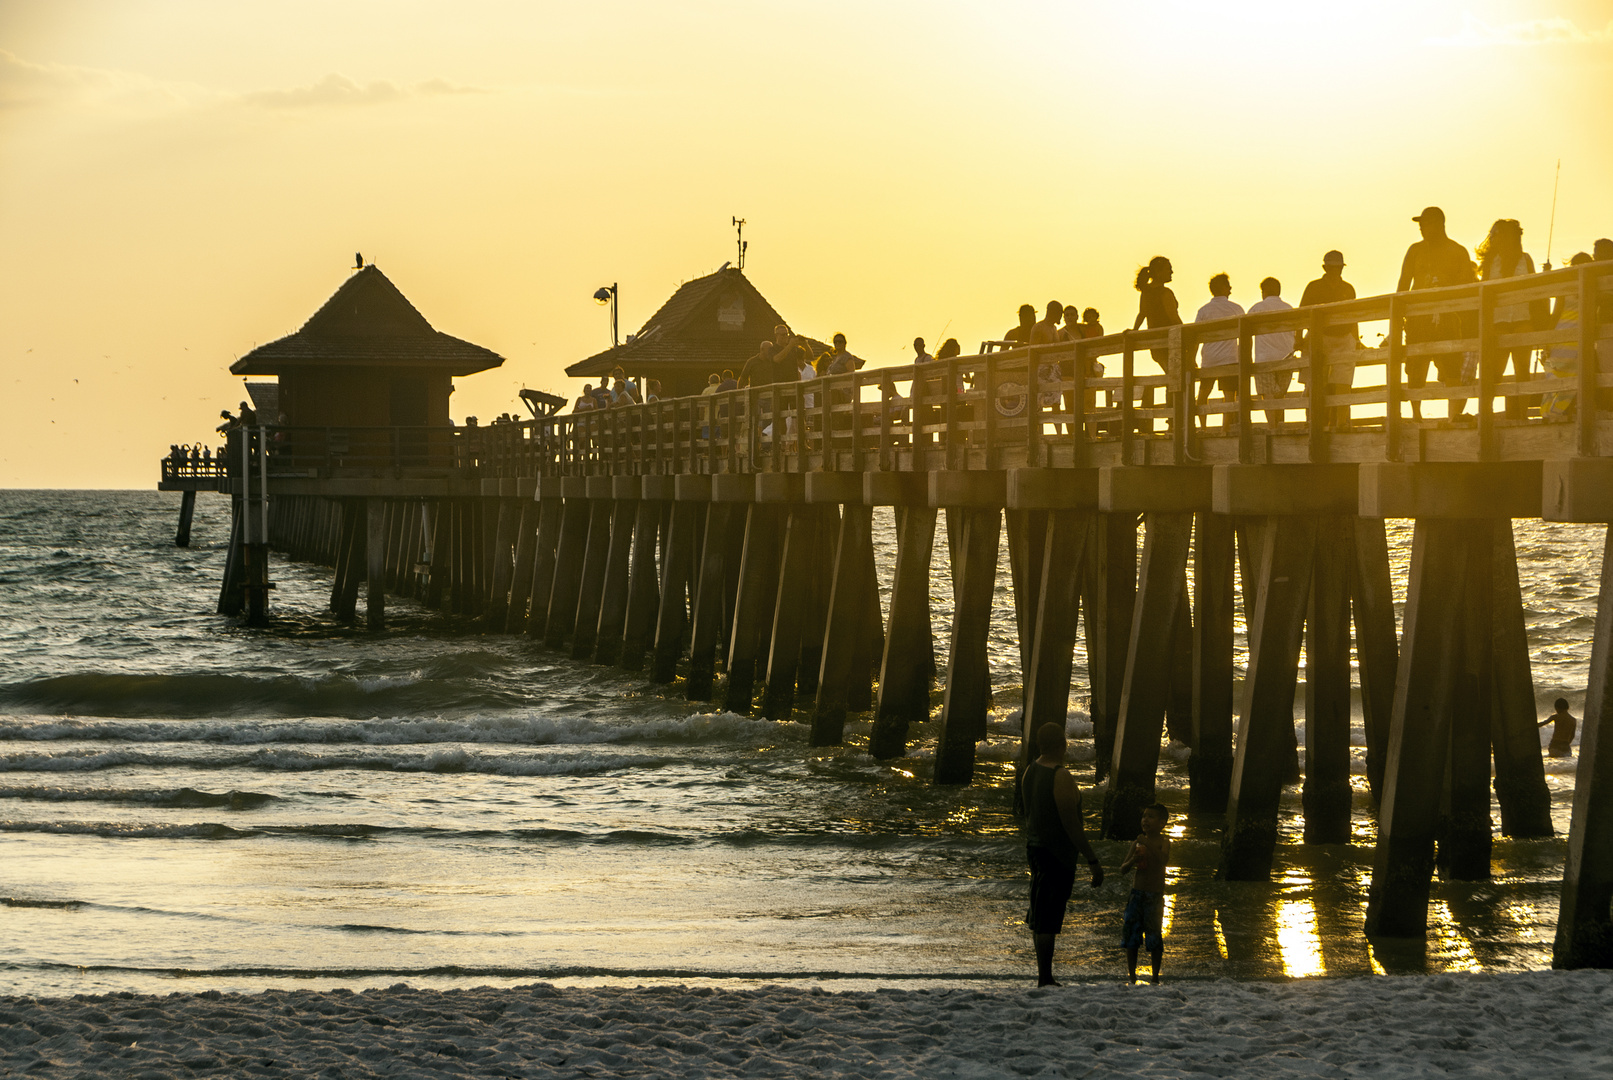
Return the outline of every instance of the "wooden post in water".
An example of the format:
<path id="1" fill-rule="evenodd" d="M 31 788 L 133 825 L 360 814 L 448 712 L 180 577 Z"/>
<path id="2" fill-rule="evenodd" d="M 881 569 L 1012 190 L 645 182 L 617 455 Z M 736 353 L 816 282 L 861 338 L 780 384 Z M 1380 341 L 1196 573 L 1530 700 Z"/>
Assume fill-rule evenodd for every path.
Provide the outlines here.
<path id="1" fill-rule="evenodd" d="M 1234 526 L 1228 515 L 1200 512 L 1195 515 L 1194 576 L 1192 745 L 1189 763 L 1189 810 L 1201 813 L 1225 813 L 1233 763 L 1234 661 Z"/>
<path id="2" fill-rule="evenodd" d="M 561 494 L 563 479 L 555 476 L 545 476 L 538 479 L 538 521 L 532 565 L 530 591 L 524 628 L 526 635 L 543 640 L 546 634 L 549 603 L 552 596 L 555 563 L 564 517 L 564 500 Z"/>
<path id="3" fill-rule="evenodd" d="M 860 680 L 867 696 L 869 634 L 867 591 L 870 583 L 864 568 L 865 557 L 871 558 L 872 507 L 848 502 L 840 519 L 833 567 L 827 626 L 823 640 L 820 675 L 810 737 L 812 746 L 837 745 L 843 741 L 845 720 L 850 704 L 853 683 Z"/>
<path id="4" fill-rule="evenodd" d="M 788 719 L 793 709 L 803 630 L 811 588 L 810 576 L 816 573 L 817 532 L 821 515 L 818 507 L 798 502 L 789 507 L 777 585 L 762 714 L 770 720 Z"/>
<path id="5" fill-rule="evenodd" d="M 187 490 L 182 492 L 181 505 L 175 543 L 179 547 L 189 548 L 196 498 L 196 490 Z"/>
<path id="6" fill-rule="evenodd" d="M 1305 699 L 1305 772 L 1302 796 L 1305 844 L 1340 844 L 1349 842 L 1353 794 L 1350 782 L 1350 746 L 1351 700 L 1349 584 L 1354 554 L 1353 519 L 1329 515 L 1318 520 L 1305 634 L 1306 670 Z"/>
<path id="7" fill-rule="evenodd" d="M 506 633 L 519 634 L 525 631 L 534 570 L 538 526 L 542 508 L 534 493 L 518 499 L 519 513 L 511 579 L 509 589 L 509 603 L 503 628 Z M 536 485 L 530 480 L 523 480 L 522 485 Z"/>
<path id="8" fill-rule="evenodd" d="M 1142 809 L 1155 801 L 1155 780 L 1166 708 L 1171 690 L 1170 673 L 1174 667 L 1178 609 L 1185 601 L 1183 591 L 1193 517 L 1191 512 L 1146 512 L 1142 559 L 1111 763 L 1109 788 L 1103 804 L 1102 835 L 1119 840 L 1137 837 Z"/>
<path id="9" fill-rule="evenodd" d="M 1269 879 L 1276 843 L 1280 797 L 1291 767 L 1294 742 L 1294 705 L 1299 651 L 1310 591 L 1316 534 L 1316 518 L 1284 515 L 1271 517 L 1261 531 L 1262 547 L 1257 593 L 1249 636 L 1249 663 L 1241 699 L 1239 729 L 1218 878 L 1235 882 Z"/>
<path id="10" fill-rule="evenodd" d="M 590 523 L 590 506 L 584 477 L 564 477 L 565 503 L 545 632 L 545 644 L 552 648 L 560 648 L 569 640 L 574 630 Z"/>
<path id="11" fill-rule="evenodd" d="M 1517 838 L 1549 837 L 1555 835 L 1535 713 L 1536 707 L 1511 519 L 1497 519 L 1494 524 L 1493 567 L 1493 595 L 1491 605 L 1491 673 L 1494 698 L 1491 706 L 1495 796 L 1500 810 L 1502 834 Z"/>
<path id="12" fill-rule="evenodd" d="M 1033 757 L 1034 733 L 1046 722 L 1066 727 L 1073 666 L 1073 649 L 1078 635 L 1080 603 L 1088 543 L 1095 529 L 1094 515 L 1079 510 L 1055 509 L 1046 512 L 1046 534 L 1042 549 L 1043 565 L 1039 574 L 1040 595 L 1036 603 L 1037 621 L 1031 660 L 1024 676 L 1023 721 L 1019 765 L 1026 765 Z"/>
<path id="13" fill-rule="evenodd" d="M 1350 583 L 1350 589 L 1366 745 L 1366 773 L 1373 799 L 1381 802 L 1399 651 L 1384 519 L 1375 517 L 1354 518 L 1354 560 Z"/>
<path id="14" fill-rule="evenodd" d="M 725 612 L 724 593 L 727 576 L 727 556 L 731 541 L 730 521 L 739 504 L 713 501 L 708 510 L 698 577 L 694 590 L 695 599 L 690 637 L 690 667 L 685 696 L 691 701 L 710 701 L 712 693 L 718 643 Z"/>
<path id="15" fill-rule="evenodd" d="M 334 576 L 330 609 L 339 620 L 352 621 L 356 616 L 356 603 L 358 591 L 359 568 L 364 562 L 363 554 L 366 531 L 361 520 L 362 501 L 346 497 L 341 502 L 341 534 L 336 572 Z"/>
<path id="16" fill-rule="evenodd" d="M 385 502 L 378 498 L 368 498 L 366 502 L 367 607 L 366 614 L 366 625 L 369 630 L 378 631 L 384 628 L 385 616 L 385 561 L 386 553 Z"/>
<path id="17" fill-rule="evenodd" d="M 522 505 L 512 496 L 484 500 L 496 504 L 496 521 L 489 576 L 489 593 L 486 615 L 488 625 L 495 630 L 502 630 L 506 625 L 512 603 L 512 593 L 516 552 L 519 545 Z"/>
<path id="18" fill-rule="evenodd" d="M 960 508 L 954 505 L 947 509 L 949 522 L 954 514 L 961 516 L 961 566 L 958 577 L 946 683 L 937 738 L 934 779 L 935 784 L 966 784 L 972 780 L 976 741 L 984 735 L 991 694 L 987 649 L 1002 517 L 1000 509 Z"/>
<path id="19" fill-rule="evenodd" d="M 748 714 L 752 706 L 758 659 L 765 657 L 779 581 L 776 574 L 779 507 L 765 503 L 753 503 L 748 506 L 745 536 L 741 559 L 739 586 L 736 595 L 727 669 L 729 673 L 724 708 L 740 715 Z"/>
<path id="20" fill-rule="evenodd" d="M 642 672 L 645 657 L 652 644 L 660 602 L 660 591 L 656 558 L 657 544 L 662 507 L 660 500 L 649 498 L 647 491 L 637 504 L 630 568 L 628 603 L 618 666 L 628 672 Z"/>
<path id="21" fill-rule="evenodd" d="M 607 556 L 604 586 L 602 590 L 593 663 L 606 665 L 615 664 L 620 656 L 625 627 L 630 588 L 634 525 L 642 495 L 642 480 L 636 476 L 620 476 L 612 478 L 613 503 L 610 546 Z"/>
<path id="22" fill-rule="evenodd" d="M 1553 955 L 1554 968 L 1613 968 L 1613 530 L 1610 526 L 1604 546 L 1597 614 L 1580 738 L 1571 823 Z"/>
<path id="23" fill-rule="evenodd" d="M 598 638 L 599 620 L 609 555 L 612 542 L 612 523 L 615 507 L 611 494 L 612 478 L 607 476 L 587 477 L 589 513 L 587 537 L 581 571 L 570 656 L 575 660 L 587 660 L 593 656 Z"/>
<path id="24" fill-rule="evenodd" d="M 686 592 L 694 555 L 697 533 L 697 502 L 675 499 L 671 504 L 671 515 L 667 549 L 664 557 L 659 609 L 656 624 L 652 681 L 669 684 L 675 678 L 677 662 L 681 658 L 687 625 Z"/>
<path id="25" fill-rule="evenodd" d="M 1426 932 L 1428 899 L 1434 863 L 1434 846 L 1447 763 L 1455 674 L 1463 649 L 1461 589 L 1467 568 L 1466 520 L 1429 518 L 1416 520 L 1401 645 L 1365 928 L 1368 936 L 1423 938 Z"/>
<path id="26" fill-rule="evenodd" d="M 1461 523 L 1466 527 L 1467 559 L 1461 599 L 1461 650 L 1455 672 L 1454 701 L 1450 723 L 1447 765 L 1437 836 L 1436 867 L 1443 880 L 1488 880 L 1491 875 L 1491 818 L 1490 814 L 1492 701 L 1491 650 L 1491 620 L 1493 519 L 1470 519 Z"/>
<path id="27" fill-rule="evenodd" d="M 1086 614 L 1085 624 L 1091 688 L 1091 717 L 1094 729 L 1096 777 L 1101 780 L 1108 775 L 1121 711 L 1121 703 L 1137 587 L 1137 513 L 1126 511 L 1099 514 L 1083 580 L 1082 609 Z"/>
<path id="28" fill-rule="evenodd" d="M 896 504 L 897 546 L 891 602 L 876 704 L 876 716 L 870 741 L 870 752 L 877 760 L 903 756 L 909 724 L 928 720 L 931 671 L 923 660 L 931 642 L 930 606 L 930 574 L 937 510 L 925 504 Z"/>

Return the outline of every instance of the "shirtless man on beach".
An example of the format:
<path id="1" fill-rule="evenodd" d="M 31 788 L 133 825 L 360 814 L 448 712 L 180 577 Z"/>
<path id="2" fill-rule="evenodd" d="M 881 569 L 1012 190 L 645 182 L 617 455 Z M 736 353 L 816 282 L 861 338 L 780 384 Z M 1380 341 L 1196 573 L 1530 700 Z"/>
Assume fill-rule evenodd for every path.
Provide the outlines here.
<path id="1" fill-rule="evenodd" d="M 1082 827 L 1080 791 L 1064 763 L 1068 743 L 1062 725 L 1049 721 L 1036 730 L 1035 743 L 1039 756 L 1020 774 L 1018 802 L 1024 813 L 1028 861 L 1031 873 L 1031 895 L 1026 920 L 1032 930 L 1038 968 L 1038 986 L 1060 986 L 1051 973 L 1057 934 L 1061 932 L 1067 902 L 1072 893 L 1078 858 L 1084 857 L 1091 872 L 1091 887 L 1098 888 L 1103 882 L 1103 869 Z"/>
<path id="2" fill-rule="evenodd" d="M 1127 951 L 1129 983 L 1136 984 L 1139 950 L 1146 942 L 1151 961 L 1153 985 L 1159 984 L 1163 945 L 1162 938 L 1163 900 L 1166 868 L 1169 862 L 1170 840 L 1162 831 L 1169 817 L 1168 809 L 1157 803 L 1142 810 L 1142 831 L 1119 870 L 1123 874 L 1135 867 L 1136 874 L 1124 916 L 1123 943 Z"/>

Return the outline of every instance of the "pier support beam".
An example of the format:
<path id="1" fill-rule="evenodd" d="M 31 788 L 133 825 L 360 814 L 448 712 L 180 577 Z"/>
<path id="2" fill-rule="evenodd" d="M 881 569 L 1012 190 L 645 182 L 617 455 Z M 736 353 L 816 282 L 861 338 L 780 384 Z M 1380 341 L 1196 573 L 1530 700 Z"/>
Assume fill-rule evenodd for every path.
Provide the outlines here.
<path id="1" fill-rule="evenodd" d="M 652 681 L 663 684 L 672 682 L 676 674 L 676 666 L 682 654 L 688 623 L 686 593 L 696 549 L 699 504 L 691 501 L 672 501 L 666 552 L 664 556 L 659 609 L 656 624 Z"/>
<path id="2" fill-rule="evenodd" d="M 556 558 L 564 519 L 564 500 L 556 491 L 551 493 L 551 486 L 558 488 L 558 478 L 545 477 L 540 479 L 538 521 L 525 626 L 525 631 L 529 636 L 541 639 L 546 636 L 549 606 L 552 596 Z"/>
<path id="3" fill-rule="evenodd" d="M 802 649 L 803 629 L 809 618 L 807 608 L 811 599 L 812 577 L 822 572 L 817 565 L 817 534 L 821 515 L 819 507 L 806 504 L 794 504 L 789 507 L 777 586 L 762 715 L 771 720 L 788 719 L 792 713 Z"/>
<path id="4" fill-rule="evenodd" d="M 341 501 L 341 529 L 338 560 L 334 581 L 330 607 L 334 615 L 341 621 L 353 621 L 356 617 L 356 608 L 361 568 L 366 564 L 365 550 L 367 533 L 364 517 L 362 500 L 348 498 Z"/>
<path id="5" fill-rule="evenodd" d="M 182 493 L 181 505 L 175 542 L 176 546 L 188 548 L 190 544 L 192 525 L 196 500 L 196 492 L 192 490 L 187 490 Z"/>
<path id="6" fill-rule="evenodd" d="M 1587 692 L 1583 713 L 1572 815 L 1553 955 L 1554 968 L 1613 968 L 1613 856 L 1613 528 L 1609 529 L 1604 547 L 1599 597 Z"/>
<path id="7" fill-rule="evenodd" d="M 634 525 L 640 501 L 639 477 L 616 477 L 613 485 L 614 503 L 612 511 L 611 537 L 601 598 L 593 663 L 606 665 L 616 664 L 621 652 L 630 590 Z"/>
<path id="8" fill-rule="evenodd" d="M 1354 554 L 1353 519 L 1329 516 L 1319 520 L 1305 633 L 1306 671 L 1305 702 L 1306 729 L 1304 783 L 1302 794 L 1305 844 L 1348 843 L 1353 792 L 1350 783 L 1350 745 L 1351 699 L 1349 583 Z"/>
<path id="9" fill-rule="evenodd" d="M 1376 847 L 1365 926 L 1369 936 L 1422 938 L 1426 932 L 1428 902 L 1449 746 L 1456 673 L 1462 658 L 1461 599 L 1469 545 L 1466 534 L 1470 520 L 1429 518 L 1416 521 Z"/>
<path id="10" fill-rule="evenodd" d="M 909 724 L 927 721 L 933 668 L 927 661 L 933 654 L 930 615 L 930 576 L 937 511 L 925 505 L 896 505 L 897 550 L 889 616 L 883 654 L 870 752 L 878 760 L 901 757 L 905 752 Z"/>
<path id="11" fill-rule="evenodd" d="M 727 564 L 728 554 L 732 546 L 732 520 L 743 508 L 743 504 L 715 502 L 708 507 L 698 579 L 695 584 L 693 622 L 690 633 L 690 667 L 685 696 L 691 701 L 710 701 L 712 694 L 718 644 L 726 612 L 725 591 L 729 568 Z"/>
<path id="12" fill-rule="evenodd" d="M 386 519 L 384 499 L 368 498 L 365 507 L 366 523 L 367 591 L 366 624 L 369 630 L 376 631 L 383 629 L 385 621 Z"/>
<path id="13" fill-rule="evenodd" d="M 1046 722 L 1066 727 L 1073 666 L 1073 649 L 1078 635 L 1080 603 L 1088 543 L 1094 528 L 1093 514 L 1074 510 L 1056 509 L 1045 512 L 1046 524 L 1042 555 L 1031 660 L 1024 677 L 1023 721 L 1019 763 L 1022 767 L 1034 758 L 1034 733 Z"/>
<path id="14" fill-rule="evenodd" d="M 660 605 L 660 592 L 656 554 L 662 507 L 661 501 L 642 498 L 636 506 L 633 544 L 630 568 L 628 602 L 618 666 L 625 671 L 638 672 L 643 670 L 645 657 L 652 644 Z"/>
<path id="15" fill-rule="evenodd" d="M 777 537 L 781 508 L 768 503 L 753 503 L 748 506 L 745 535 L 729 650 L 725 709 L 741 715 L 749 714 L 753 702 L 757 662 L 766 656 L 779 582 L 777 574 Z"/>
<path id="16" fill-rule="evenodd" d="M 869 669 L 868 658 L 870 650 L 868 608 L 868 590 L 871 583 L 864 564 L 872 559 L 872 507 L 848 502 L 840 519 L 834 559 L 826 630 L 823 638 L 821 665 L 810 739 L 813 746 L 839 745 L 844 739 L 844 724 L 852 696 L 853 683 L 860 681 L 866 699 Z"/>
<path id="17" fill-rule="evenodd" d="M 612 522 L 615 506 L 614 501 L 609 497 L 610 477 L 590 477 L 588 532 L 581 574 L 570 656 L 576 660 L 587 660 L 593 656 L 597 642 L 600 612 L 612 539 Z"/>
<path id="18" fill-rule="evenodd" d="M 1350 588 L 1366 747 L 1366 774 L 1373 799 L 1381 803 L 1399 652 L 1396 621 L 1384 519 L 1373 517 L 1354 518 L 1354 559 Z"/>
<path id="19" fill-rule="evenodd" d="M 590 501 L 586 496 L 585 478 L 566 476 L 566 495 L 545 633 L 545 644 L 552 648 L 560 648 L 569 640 L 575 628 L 578 600 L 581 590 L 582 567 L 586 552 L 590 523 Z"/>
<path id="20" fill-rule="evenodd" d="M 1195 517 L 1192 688 L 1192 745 L 1189 766 L 1190 787 L 1189 810 L 1198 813 L 1224 813 L 1227 807 L 1233 762 L 1235 569 L 1235 533 L 1232 519 L 1226 515 L 1198 512 Z"/>
<path id="21" fill-rule="evenodd" d="M 1128 511 L 1099 513 L 1093 544 L 1089 545 L 1082 599 L 1085 622 L 1091 697 L 1091 717 L 1094 729 L 1096 779 L 1103 780 L 1109 773 L 1121 711 L 1121 703 L 1137 587 L 1137 513 Z"/>
<path id="22" fill-rule="evenodd" d="M 1519 839 L 1554 836 L 1550 802 L 1536 721 L 1536 705 L 1511 520 L 1498 518 L 1495 522 L 1492 550 L 1493 591 L 1491 605 L 1491 684 L 1494 696 L 1491 706 L 1495 796 L 1500 810 L 1502 834 Z"/>
<path id="23" fill-rule="evenodd" d="M 1175 657 L 1178 610 L 1182 603 L 1193 516 L 1191 512 L 1145 513 L 1145 532 L 1138 590 L 1121 694 L 1120 713 L 1111 761 L 1110 784 L 1104 800 L 1102 820 L 1103 835 L 1113 840 L 1133 839 L 1139 834 L 1142 809 L 1155 801 L 1155 779 Z"/>
<path id="24" fill-rule="evenodd" d="M 489 595 L 486 610 L 487 625 L 492 629 L 501 630 L 506 626 L 512 602 L 512 591 L 516 553 L 519 545 L 522 510 L 520 502 L 511 496 L 489 501 L 497 504 L 489 579 Z M 413 563 L 413 553 L 409 553 L 408 562 Z"/>
<path id="25" fill-rule="evenodd" d="M 512 574 L 509 589 L 509 602 L 503 628 L 506 633 L 515 634 L 525 630 L 533 577 L 538 525 L 541 509 L 539 502 L 534 498 L 518 498 L 519 511 L 516 543 L 514 548 Z"/>
<path id="26" fill-rule="evenodd" d="M 957 583 L 947 676 L 937 739 L 934 779 L 935 784 L 966 784 L 972 779 L 976 741 L 984 735 L 991 694 L 987 645 L 1003 514 L 1000 510 L 948 507 L 949 523 L 955 514 L 960 517 L 959 568 L 955 571 Z"/>

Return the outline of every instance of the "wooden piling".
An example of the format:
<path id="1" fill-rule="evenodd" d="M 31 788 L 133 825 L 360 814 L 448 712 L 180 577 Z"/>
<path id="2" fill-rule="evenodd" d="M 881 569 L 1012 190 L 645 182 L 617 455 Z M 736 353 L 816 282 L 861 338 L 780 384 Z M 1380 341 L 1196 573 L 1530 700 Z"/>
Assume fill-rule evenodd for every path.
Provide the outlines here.
<path id="1" fill-rule="evenodd" d="M 987 647 L 1003 514 L 998 509 L 947 508 L 948 519 L 960 518 L 961 567 L 955 572 L 958 581 L 944 695 L 937 736 L 934 778 L 935 784 L 965 784 L 972 780 L 976 741 L 984 735 L 991 695 Z"/>
<path id="2" fill-rule="evenodd" d="M 1428 901 L 1441 799 L 1444 786 L 1456 671 L 1462 654 L 1461 599 L 1469 545 L 1466 541 L 1467 520 L 1430 518 L 1416 520 L 1398 668 L 1385 765 L 1385 773 L 1365 927 L 1369 936 L 1422 938 L 1426 934 Z"/>
<path id="3" fill-rule="evenodd" d="M 1233 763 L 1234 699 L 1234 529 L 1231 517 L 1201 511 L 1195 515 L 1192 688 L 1192 745 L 1189 763 L 1189 810 L 1198 813 L 1225 813 Z"/>
<path id="4" fill-rule="evenodd" d="M 801 630 L 801 649 L 797 670 L 797 696 L 814 698 L 818 688 L 832 592 L 841 516 L 837 504 L 811 506 L 816 516 L 815 541 Z"/>
<path id="5" fill-rule="evenodd" d="M 901 757 L 905 752 L 908 725 L 928 719 L 930 685 L 934 674 L 924 659 L 932 641 L 930 615 L 930 575 L 937 510 L 923 505 L 896 506 L 897 547 L 888 626 L 883 653 L 870 751 L 877 760 Z"/>
<path id="6" fill-rule="evenodd" d="M 1597 614 L 1588 684 L 1581 729 L 1572 813 L 1552 964 L 1559 969 L 1613 968 L 1613 719 L 1609 715 L 1613 710 L 1613 528 L 1609 528 L 1604 546 Z"/>
<path id="7" fill-rule="evenodd" d="M 576 495 L 569 489 L 566 495 L 545 631 L 545 644 L 552 648 L 560 648 L 569 640 L 575 628 L 578 599 L 581 591 L 582 567 L 585 556 L 590 524 L 590 501 L 586 498 L 580 478 L 566 478 L 578 480 Z"/>
<path id="8" fill-rule="evenodd" d="M 1170 673 L 1175 659 L 1178 608 L 1184 603 L 1183 591 L 1193 518 L 1192 512 L 1148 513 L 1144 515 L 1144 543 L 1114 746 L 1102 817 L 1103 836 L 1116 840 L 1134 839 L 1139 833 L 1142 808 L 1155 802 L 1155 781 L 1166 709 L 1171 689 Z"/>
<path id="9" fill-rule="evenodd" d="M 865 556 L 871 558 L 872 507 L 847 503 L 840 518 L 832 572 L 829 606 L 810 738 L 813 747 L 841 744 L 854 682 L 860 679 L 866 696 L 869 640 L 867 593 L 869 581 L 864 568 Z"/>
<path id="10" fill-rule="evenodd" d="M 696 502 L 672 501 L 667 550 L 664 557 L 659 610 L 657 616 L 653 655 L 652 682 L 669 683 L 675 678 L 677 662 L 681 659 L 687 626 L 686 590 L 693 563 L 698 526 Z"/>
<path id="11" fill-rule="evenodd" d="M 1019 642 L 1021 672 L 1031 672 L 1041 595 L 1045 548 L 1048 538 L 1048 509 L 1007 509 L 1005 515 L 1011 580 Z M 1069 567 L 1057 567 L 1056 572 L 1069 573 Z M 1079 582 L 1079 572 L 1072 575 Z"/>
<path id="12" fill-rule="evenodd" d="M 1092 514 L 1074 510 L 1060 509 L 1045 512 L 1045 536 L 1041 548 L 1043 565 L 1035 576 L 1039 586 L 1031 661 L 1025 672 L 1022 735 L 1018 761 L 1022 767 L 1035 757 L 1034 734 L 1045 723 L 1056 723 L 1062 730 L 1066 726 L 1073 665 L 1073 650 L 1079 630 L 1080 595 L 1083 587 L 1088 543 L 1096 525 Z"/>
<path id="13" fill-rule="evenodd" d="M 521 517 L 520 501 L 512 497 L 501 497 L 484 501 L 496 504 L 496 520 L 489 573 L 488 598 L 485 615 L 488 626 L 501 631 L 506 625 L 510 608 L 516 549 L 518 545 Z"/>
<path id="14" fill-rule="evenodd" d="M 230 540 L 227 546 L 225 566 L 222 578 L 217 614 L 231 616 L 240 614 L 245 609 L 245 574 L 242 562 L 243 534 L 243 514 L 242 499 L 236 496 L 232 501 L 232 522 Z"/>
<path id="15" fill-rule="evenodd" d="M 727 559 L 732 543 L 731 521 L 741 504 L 718 502 L 711 504 L 708 510 L 699 575 L 696 583 L 693 622 L 690 634 L 690 666 L 686 686 L 687 700 L 706 701 L 711 700 L 719 637 L 725 616 L 725 588 L 728 575 Z"/>
<path id="16" fill-rule="evenodd" d="M 453 540 L 450 504 L 445 500 L 437 500 L 428 504 L 430 511 L 430 527 L 432 539 L 428 564 L 425 600 L 430 607 L 443 609 L 446 594 L 451 585 L 451 569 Z"/>
<path id="17" fill-rule="evenodd" d="M 1238 736 L 1218 878 L 1234 882 L 1269 879 L 1276 843 L 1280 798 L 1292 764 L 1294 741 L 1294 708 L 1299 652 L 1310 591 L 1317 526 L 1314 517 L 1274 516 L 1262 527 L 1258 587 L 1249 637 L 1249 662 L 1241 698 Z"/>
<path id="18" fill-rule="evenodd" d="M 636 491 L 631 498 L 616 497 L 612 509 L 611 540 L 606 561 L 605 578 L 601 598 L 593 660 L 595 664 L 614 665 L 620 657 L 629 597 L 634 524 L 640 500 Z M 637 477 L 617 478 L 635 481 L 633 485 L 618 485 L 618 492 L 636 485 Z"/>
<path id="19" fill-rule="evenodd" d="M 1381 802 L 1399 651 L 1392 586 L 1383 518 L 1358 517 L 1354 519 L 1354 557 L 1350 588 L 1366 747 L 1366 775 L 1374 799 Z"/>
<path id="20" fill-rule="evenodd" d="M 635 512 L 634 537 L 631 556 L 628 599 L 620 654 L 617 663 L 621 669 L 631 672 L 642 671 L 646 654 L 652 645 L 660 603 L 660 591 L 656 558 L 658 534 L 662 511 L 661 501 L 644 498 L 638 502 Z"/>
<path id="21" fill-rule="evenodd" d="M 792 713 L 801 654 L 801 643 L 812 585 L 811 578 L 817 572 L 817 534 L 821 516 L 819 507 L 797 502 L 789 506 L 779 570 L 763 702 L 763 715 L 770 720 L 788 719 Z"/>
<path id="22" fill-rule="evenodd" d="M 519 510 L 507 609 L 503 628 L 506 633 L 522 633 L 526 629 L 528 606 L 532 585 L 537 539 L 536 535 L 541 511 L 540 503 L 534 498 L 517 499 Z"/>
<path id="23" fill-rule="evenodd" d="M 528 600 L 525 630 L 528 636 L 541 639 L 546 637 L 549 607 L 553 591 L 555 566 L 564 519 L 564 499 L 558 493 L 557 478 L 542 478 L 540 482 L 539 516 L 533 561 L 531 588 Z"/>
<path id="24" fill-rule="evenodd" d="M 1305 630 L 1306 675 L 1305 686 L 1305 771 L 1302 795 L 1305 844 L 1348 843 L 1353 795 L 1350 779 L 1351 674 L 1349 624 L 1349 572 L 1354 559 L 1353 519 L 1330 515 L 1319 520 Z"/>
<path id="25" fill-rule="evenodd" d="M 366 625 L 370 631 L 384 630 L 385 618 L 385 565 L 387 539 L 384 500 L 369 497 L 366 501 L 366 522 L 367 590 Z"/>
<path id="26" fill-rule="evenodd" d="M 1443 880 L 1488 880 L 1491 875 L 1491 708 L 1493 699 L 1490 654 L 1491 649 L 1492 535 L 1496 522 L 1489 519 L 1466 520 L 1467 563 L 1461 596 L 1460 653 L 1454 674 L 1454 705 L 1451 716 L 1445 774 L 1436 839 L 1436 869 Z"/>
<path id="27" fill-rule="evenodd" d="M 779 506 L 755 502 L 748 506 L 746 527 L 727 668 L 729 672 L 724 706 L 728 711 L 744 715 L 752 708 L 757 662 L 765 659 L 779 581 L 776 573 Z"/>
<path id="28" fill-rule="evenodd" d="M 1085 625 L 1091 688 L 1091 718 L 1094 729 L 1096 778 L 1102 780 L 1108 775 L 1118 726 L 1137 587 L 1137 514 L 1129 512 L 1100 513 L 1088 556 L 1081 605 L 1086 615 Z"/>
<path id="29" fill-rule="evenodd" d="M 611 542 L 612 521 L 615 507 L 614 501 L 598 491 L 592 491 L 589 501 L 588 531 L 581 571 L 570 656 L 575 660 L 586 660 L 592 657 L 598 640 L 598 626 Z M 603 487 L 609 488 L 609 478 L 589 478 L 605 480 Z"/>
<path id="30" fill-rule="evenodd" d="M 342 499 L 341 504 L 341 536 L 329 610 L 340 620 L 351 621 L 356 617 L 357 580 L 357 568 L 361 563 L 364 532 L 360 519 L 360 501 L 353 499 Z"/>
<path id="31" fill-rule="evenodd" d="M 190 543 L 196 498 L 196 490 L 184 490 L 182 494 L 181 506 L 175 541 L 176 546 L 188 548 Z"/>
<path id="32" fill-rule="evenodd" d="M 1491 601 L 1491 677 L 1494 696 L 1491 708 L 1495 795 L 1500 811 L 1502 834 L 1519 839 L 1554 836 L 1550 800 L 1535 713 L 1536 706 L 1511 519 L 1497 519 L 1494 524 L 1492 556 L 1493 595 Z"/>

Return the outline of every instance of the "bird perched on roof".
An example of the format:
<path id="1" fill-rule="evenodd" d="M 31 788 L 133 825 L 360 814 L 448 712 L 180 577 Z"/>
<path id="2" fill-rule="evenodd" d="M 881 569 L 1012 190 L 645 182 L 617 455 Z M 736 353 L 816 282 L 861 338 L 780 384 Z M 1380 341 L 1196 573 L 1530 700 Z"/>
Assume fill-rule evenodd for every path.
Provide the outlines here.
<path id="1" fill-rule="evenodd" d="M 355 263 L 354 270 L 362 269 L 364 266 L 364 261 L 361 253 L 355 253 Z"/>

